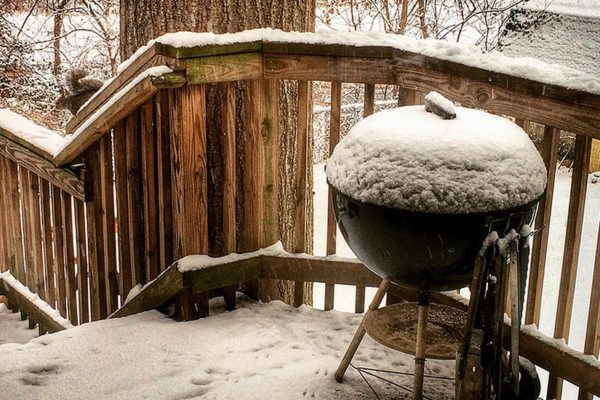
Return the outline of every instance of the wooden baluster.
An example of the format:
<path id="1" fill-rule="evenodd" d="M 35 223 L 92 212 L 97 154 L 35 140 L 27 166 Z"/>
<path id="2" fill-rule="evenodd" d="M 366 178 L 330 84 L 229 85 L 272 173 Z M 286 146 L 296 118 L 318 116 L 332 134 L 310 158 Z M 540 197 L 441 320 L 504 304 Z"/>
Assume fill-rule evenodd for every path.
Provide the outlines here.
<path id="1" fill-rule="evenodd" d="M 156 157 L 156 135 L 154 127 L 154 100 L 152 99 L 140 106 L 140 129 L 141 151 L 141 160 L 143 199 L 144 233 L 144 252 L 145 280 L 149 281 L 155 278 L 159 274 L 158 224 L 157 193 L 156 180 L 157 182 Z"/>
<path id="2" fill-rule="evenodd" d="M 546 166 L 548 173 L 546 192 L 539 204 L 535 224 L 536 229 L 544 227 L 533 239 L 526 308 L 525 317 L 525 324 L 534 324 L 539 325 L 546 258 L 548 249 L 549 232 L 554 190 L 560 133 L 560 130 L 550 127 L 545 127 L 543 140 L 542 157 Z"/>
<path id="3" fill-rule="evenodd" d="M 571 189 L 563 260 L 554 333 L 554 338 L 564 338 L 568 342 L 578 263 L 584 212 L 585 200 L 587 189 L 589 162 L 591 146 L 591 137 L 577 136 L 575 144 L 575 162 L 572 175 Z M 550 370 L 548 385 L 547 397 L 560 399 L 562 392 L 562 381 Z"/>
<path id="4" fill-rule="evenodd" d="M 313 213 L 307 209 L 311 203 L 312 192 L 310 179 L 312 164 L 312 151 L 310 151 L 311 135 L 310 125 L 312 106 L 311 100 L 312 84 L 310 81 L 298 81 L 297 128 L 297 161 L 295 183 L 296 181 L 296 206 L 294 212 L 293 253 L 302 253 L 307 252 L 310 246 L 307 240 L 308 234 L 307 229 L 309 225 L 308 220 L 308 215 Z M 303 303 L 307 287 L 307 283 L 303 281 L 294 281 L 294 305 L 299 307 Z"/>
<path id="5" fill-rule="evenodd" d="M 223 199 L 222 209 L 223 217 L 222 221 L 223 239 L 223 251 L 227 254 L 235 252 L 237 248 L 236 225 L 236 192 L 237 184 L 236 171 L 237 167 L 236 162 L 236 87 L 234 81 L 220 84 L 223 100 L 221 103 L 222 127 L 223 181 L 222 185 Z M 224 298 L 228 310 L 234 309 L 236 304 L 236 293 L 237 285 L 223 288 L 224 294 Z"/>
<path id="6" fill-rule="evenodd" d="M 331 155 L 335 147 L 339 143 L 340 137 L 341 103 L 342 103 L 342 83 L 335 81 L 331 83 L 331 102 L 330 121 L 329 144 L 329 154 Z M 333 197 L 330 189 L 328 195 L 327 231 L 327 255 L 331 255 L 336 253 L 337 243 L 337 228 L 333 203 Z M 325 291 L 324 310 L 331 310 L 334 305 L 335 285 L 330 283 L 325 283 Z"/>
<path id="7" fill-rule="evenodd" d="M 158 220 L 159 254 L 159 264 L 161 271 L 169 267 L 173 260 L 173 235 L 172 218 L 171 169 L 170 154 L 169 99 L 167 91 L 159 91 L 155 97 L 155 120 L 157 136 L 157 155 L 156 159 L 158 175 L 157 176 L 157 196 L 159 215 Z M 235 214 L 235 202 L 232 210 Z M 235 123 L 235 113 L 232 117 Z M 235 90 L 233 94 L 235 97 Z"/>
<path id="8" fill-rule="evenodd" d="M 66 252 L 65 243 L 64 224 L 65 218 L 61 192 L 59 188 L 52 186 L 52 206 L 54 233 L 54 243 L 55 263 L 54 268 L 56 275 L 56 294 L 58 310 L 64 318 L 68 318 L 67 311 L 67 296 L 65 277 L 65 258 Z"/>
<path id="9" fill-rule="evenodd" d="M 89 269 L 87 247 L 88 239 L 86 235 L 85 204 L 81 201 L 75 199 L 75 217 L 77 252 L 78 269 L 77 278 L 77 286 L 79 294 L 80 323 L 90 322 L 89 301 L 88 297 L 89 295 L 88 281 Z"/>
<path id="10" fill-rule="evenodd" d="M 120 269 L 119 274 L 119 291 L 123 303 L 133 286 L 133 267 L 131 263 L 130 234 L 129 224 L 128 191 L 127 140 L 127 133 L 124 120 L 117 124 L 113 130 L 115 163 L 115 185 L 117 205 L 117 229 L 118 243 L 119 265 Z"/>
<path id="11" fill-rule="evenodd" d="M 50 184 L 45 180 L 41 180 L 41 195 L 43 219 L 44 247 L 44 256 L 46 271 L 45 269 L 47 288 L 47 296 L 46 300 L 52 307 L 56 307 L 56 264 L 53 252 L 53 240 L 52 213 L 50 193 Z"/>
<path id="12" fill-rule="evenodd" d="M 62 195 L 64 210 L 64 219 L 65 223 L 64 228 L 64 238 L 66 251 L 65 255 L 66 261 L 65 268 L 66 288 L 68 311 L 68 319 L 74 324 L 79 324 L 81 320 L 78 310 L 77 301 L 77 293 L 75 262 L 75 247 L 73 221 L 74 221 L 73 212 L 72 197 L 67 193 L 63 191 Z"/>
<path id="13" fill-rule="evenodd" d="M 9 179 L 9 197 L 11 204 L 11 211 L 10 215 L 11 221 L 11 226 L 13 230 L 13 237 L 15 241 L 15 275 L 21 282 L 25 282 L 25 277 L 24 240 L 22 232 L 23 222 L 21 218 L 21 209 L 22 191 L 20 191 L 19 170 L 17 164 L 10 160 L 6 160 Z"/>
<path id="14" fill-rule="evenodd" d="M 375 101 L 375 84 L 364 84 L 364 100 L 363 117 L 366 117 L 374 113 Z"/>

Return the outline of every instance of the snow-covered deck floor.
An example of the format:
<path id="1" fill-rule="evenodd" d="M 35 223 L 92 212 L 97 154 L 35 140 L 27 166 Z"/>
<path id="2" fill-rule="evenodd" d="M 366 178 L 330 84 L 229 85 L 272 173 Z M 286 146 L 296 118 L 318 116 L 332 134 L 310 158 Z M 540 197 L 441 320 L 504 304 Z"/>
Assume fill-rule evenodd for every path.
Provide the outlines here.
<path id="1" fill-rule="evenodd" d="M 349 369 L 344 384 L 336 383 L 333 376 L 340 359 L 362 316 L 335 311 L 325 312 L 305 306 L 297 309 L 278 302 L 262 304 L 241 299 L 238 309 L 193 322 L 176 322 L 155 311 L 121 319 L 98 321 L 55 334 L 39 337 L 25 344 L 0 344 L 0 391 L 2 399 L 192 399 L 295 399 L 312 398 L 323 399 L 374 398 L 356 371 Z M 355 359 L 357 365 L 407 371 L 412 370 L 412 356 L 387 349 L 366 337 Z M 455 363 L 448 361 L 427 361 L 427 372 L 452 376 Z M 437 399 L 451 398 L 452 383 L 436 384 L 425 391 L 428 397 Z M 384 399 L 408 399 L 407 393 L 375 383 Z M 213 311 L 220 311 L 223 307 L 217 302 L 212 304 Z M 397 380 L 410 386 L 411 376 Z"/>

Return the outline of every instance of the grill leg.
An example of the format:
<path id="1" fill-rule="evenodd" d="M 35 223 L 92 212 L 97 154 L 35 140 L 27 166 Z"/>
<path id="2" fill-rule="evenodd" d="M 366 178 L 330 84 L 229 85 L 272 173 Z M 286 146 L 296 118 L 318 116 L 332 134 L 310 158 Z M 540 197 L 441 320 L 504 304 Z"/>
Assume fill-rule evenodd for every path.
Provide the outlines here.
<path id="1" fill-rule="evenodd" d="M 335 374 L 335 378 L 337 382 L 342 382 L 345 373 L 363 338 L 366 331 L 364 327 L 365 319 L 369 312 L 378 309 L 389 286 L 390 282 L 389 278 L 384 278 L 377 291 L 355 334 Z"/>
<path id="2" fill-rule="evenodd" d="M 418 314 L 417 337 L 416 342 L 414 374 L 413 387 L 413 400 L 421 400 L 423 396 L 423 383 L 424 377 L 425 357 L 427 330 L 427 325 L 429 306 L 429 300 L 426 293 L 421 292 L 419 301 Z"/>

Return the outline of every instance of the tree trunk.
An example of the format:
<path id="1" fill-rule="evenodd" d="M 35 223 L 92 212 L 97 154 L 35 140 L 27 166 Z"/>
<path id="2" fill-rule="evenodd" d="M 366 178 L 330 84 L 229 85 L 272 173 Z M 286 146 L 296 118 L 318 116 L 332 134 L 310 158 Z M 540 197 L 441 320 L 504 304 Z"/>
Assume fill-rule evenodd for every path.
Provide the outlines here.
<path id="1" fill-rule="evenodd" d="M 140 1 L 120 0 L 120 21 L 121 59 L 125 60 L 150 40 L 167 32 L 184 31 L 209 31 L 217 33 L 235 32 L 250 29 L 271 27 L 289 31 L 313 31 L 315 20 L 315 0 L 149 0 Z M 280 132 L 279 153 L 279 176 L 282 180 L 279 185 L 278 232 L 267 237 L 280 239 L 288 250 L 312 252 L 312 212 L 310 207 L 304 238 L 299 241 L 303 243 L 298 247 L 298 238 L 294 238 L 294 216 L 291 211 L 300 195 L 294 181 L 297 156 L 297 85 L 293 82 L 281 82 L 279 93 L 279 128 Z M 215 257 L 227 252 L 221 227 L 223 194 L 222 124 L 221 106 L 222 96 L 220 85 L 209 85 L 207 92 L 207 123 L 209 180 L 208 185 L 209 211 L 209 253 Z M 236 215 L 238 231 L 237 238 L 243 237 L 238 233 L 243 226 L 244 215 L 242 178 L 244 174 L 244 144 L 245 134 L 242 101 L 247 84 L 238 83 L 236 89 L 238 114 L 236 119 L 237 183 Z M 293 285 L 286 282 L 263 282 L 258 292 L 262 300 L 278 299 L 291 303 L 294 297 Z M 272 243 L 246 244 L 238 239 L 237 250 L 243 253 Z M 312 289 L 306 285 L 304 303 L 312 303 Z M 309 180 L 308 193 L 312 193 L 312 184 Z M 309 154 L 312 157 L 312 149 L 308 148 Z M 308 166 L 312 173 L 312 162 Z"/>

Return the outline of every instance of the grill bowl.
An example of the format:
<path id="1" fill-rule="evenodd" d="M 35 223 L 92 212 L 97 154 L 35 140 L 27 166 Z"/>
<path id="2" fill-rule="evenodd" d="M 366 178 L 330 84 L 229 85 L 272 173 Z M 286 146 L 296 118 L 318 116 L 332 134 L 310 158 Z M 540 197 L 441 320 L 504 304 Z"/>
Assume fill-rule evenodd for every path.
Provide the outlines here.
<path id="1" fill-rule="evenodd" d="M 342 193 L 333 186 L 329 185 L 333 198 L 336 221 L 344 238 L 357 257 L 371 270 L 383 278 L 387 276 L 404 286 L 416 289 L 441 291 L 458 289 L 467 286 L 471 281 L 475 259 L 487 234 L 495 229 L 501 237 L 512 229 L 519 231 L 523 225 L 532 223 L 539 199 L 525 205 L 506 210 L 485 213 L 463 214 L 435 214 L 402 210 L 360 202 Z"/>

